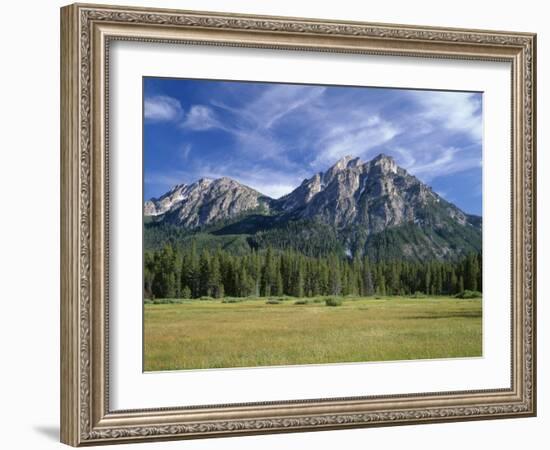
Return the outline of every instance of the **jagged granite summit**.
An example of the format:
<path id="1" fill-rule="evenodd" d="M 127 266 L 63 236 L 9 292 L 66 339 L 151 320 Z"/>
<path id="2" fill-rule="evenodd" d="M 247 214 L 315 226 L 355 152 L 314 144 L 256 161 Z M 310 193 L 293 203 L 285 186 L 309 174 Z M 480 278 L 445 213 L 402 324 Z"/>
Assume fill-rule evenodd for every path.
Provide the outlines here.
<path id="1" fill-rule="evenodd" d="M 279 201 L 283 210 L 303 219 L 317 218 L 337 228 L 343 228 L 356 225 L 368 230 L 369 234 L 380 232 L 387 228 L 408 223 L 439 226 L 444 218 L 450 218 L 462 225 L 468 224 L 468 216 L 455 206 L 442 198 L 429 187 L 397 165 L 393 158 L 382 154 L 365 163 L 356 158 L 347 155 L 325 172 L 321 172 L 303 181 L 299 187 Z M 438 210 L 438 215 L 428 214 L 426 209 Z"/>
<path id="2" fill-rule="evenodd" d="M 184 226 L 188 228 L 194 228 L 212 224 L 219 221 L 233 218 L 247 211 L 255 210 L 266 207 L 272 200 L 251 188 L 241 184 L 233 179 L 224 177 L 214 180 L 203 178 L 189 185 L 182 184 L 176 186 L 159 198 L 147 201 L 144 206 L 144 215 L 149 216 L 160 216 L 167 222 Z"/>
<path id="3" fill-rule="evenodd" d="M 383 258 L 380 253 L 421 260 L 430 259 L 453 259 L 470 251 L 479 251 L 481 247 L 481 217 L 467 214 L 441 197 L 428 186 L 396 164 L 393 158 L 381 154 L 366 163 L 358 158 L 346 155 L 325 172 L 320 172 L 305 180 L 293 191 L 279 199 L 270 198 L 229 178 L 221 178 L 216 180 L 202 179 L 190 185 L 178 185 L 162 196 L 144 203 L 145 216 L 154 216 L 156 222 L 175 224 L 191 230 L 233 220 L 238 222 L 231 227 L 231 233 L 243 231 L 255 234 L 258 215 L 271 218 L 270 227 L 280 227 L 287 223 L 321 224 L 333 230 L 347 253 L 368 253 L 375 259 Z"/>

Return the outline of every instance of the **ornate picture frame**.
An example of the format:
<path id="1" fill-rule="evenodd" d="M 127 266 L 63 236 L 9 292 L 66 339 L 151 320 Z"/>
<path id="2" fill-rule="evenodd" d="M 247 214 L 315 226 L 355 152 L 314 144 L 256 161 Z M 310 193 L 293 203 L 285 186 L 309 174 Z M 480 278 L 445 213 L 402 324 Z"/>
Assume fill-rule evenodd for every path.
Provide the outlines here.
<path id="1" fill-rule="evenodd" d="M 73 446 L 285 432 L 536 416 L 536 215 L 536 35 L 529 33 L 441 28 L 218 13 L 75 4 L 61 8 L 61 441 Z M 109 213 L 109 88 L 108 69 L 111 43 L 116 40 L 252 48 L 452 59 L 468 61 L 503 61 L 511 64 L 512 135 L 511 212 L 512 277 L 510 388 L 303 400 L 214 405 L 202 407 L 182 405 L 174 408 L 127 410 L 113 410 L 110 406 L 109 367 Z"/>

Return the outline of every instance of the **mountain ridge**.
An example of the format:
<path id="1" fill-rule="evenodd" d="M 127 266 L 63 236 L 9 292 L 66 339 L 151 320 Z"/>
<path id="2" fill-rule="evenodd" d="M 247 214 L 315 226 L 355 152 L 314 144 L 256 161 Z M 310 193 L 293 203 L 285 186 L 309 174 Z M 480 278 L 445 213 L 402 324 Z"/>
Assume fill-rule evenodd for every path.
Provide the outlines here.
<path id="1" fill-rule="evenodd" d="M 380 154 L 366 163 L 356 157 L 349 155 L 342 158 L 324 172 L 319 172 L 306 179 L 291 192 L 278 199 L 273 199 L 235 180 L 225 177 L 214 180 L 203 178 L 189 185 L 179 184 L 160 197 L 144 203 L 144 214 L 156 222 L 184 228 L 190 231 L 205 229 L 226 223 L 232 223 L 225 234 L 240 230 L 255 237 L 251 242 L 258 241 L 256 234 L 275 228 L 280 228 L 291 222 L 310 224 L 318 223 L 333 229 L 346 254 L 369 254 L 375 236 L 377 249 L 386 248 L 389 253 L 413 258 L 454 259 L 470 251 L 481 251 L 481 217 L 463 212 L 460 208 L 446 200 L 417 178 L 398 166 L 393 158 L 384 154 Z M 222 227 L 215 233 L 224 234 Z"/>
<path id="2" fill-rule="evenodd" d="M 248 211 L 267 206 L 272 199 L 247 186 L 240 183 L 228 177 L 224 177 L 213 180 L 208 178 L 201 178 L 196 182 L 189 185 L 183 184 L 177 185 L 161 197 L 147 201 L 144 206 L 144 216 L 165 216 L 167 221 L 189 227 L 197 227 L 211 224 L 224 219 L 232 218 L 244 211 Z"/>

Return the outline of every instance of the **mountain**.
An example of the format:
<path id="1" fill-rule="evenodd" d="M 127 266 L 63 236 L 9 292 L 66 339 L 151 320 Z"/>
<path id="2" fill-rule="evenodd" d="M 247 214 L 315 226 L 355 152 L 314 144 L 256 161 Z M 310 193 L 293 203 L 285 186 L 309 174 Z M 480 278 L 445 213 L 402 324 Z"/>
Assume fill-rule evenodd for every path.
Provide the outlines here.
<path id="1" fill-rule="evenodd" d="M 159 198 L 147 201 L 144 206 L 144 216 L 159 216 L 164 223 L 179 225 L 188 228 L 202 227 L 216 223 L 220 221 L 235 218 L 245 212 L 258 211 L 266 213 L 272 200 L 249 187 L 243 185 L 227 177 L 214 180 L 203 178 L 189 185 L 182 184 L 176 186 Z"/>
<path id="2" fill-rule="evenodd" d="M 479 216 L 469 215 L 441 197 L 428 186 L 399 166 L 391 157 L 381 154 L 368 162 L 349 156 L 344 157 L 326 171 L 320 172 L 305 180 L 292 192 L 279 199 L 272 199 L 229 178 L 214 180 L 203 179 L 190 185 L 179 185 L 157 199 L 145 203 L 145 216 L 154 216 L 154 223 L 183 227 L 190 232 L 199 230 L 217 236 L 246 235 L 251 247 L 266 247 L 291 248 L 314 254 L 336 252 L 351 255 L 367 255 L 374 260 L 396 259 L 425 260 L 454 260 L 468 253 L 481 251 L 481 220 Z"/>
<path id="3" fill-rule="evenodd" d="M 461 225 L 471 224 L 467 216 L 459 209 L 439 196 L 429 187 L 397 165 L 391 157 L 381 154 L 365 164 L 357 158 L 346 156 L 325 172 L 321 172 L 306 180 L 295 190 L 279 200 L 281 208 L 296 218 L 307 219 L 318 219 L 339 229 L 351 226 L 359 226 L 369 234 L 376 233 L 407 223 L 415 223 L 419 225 L 440 227 L 445 225 L 447 217 Z"/>

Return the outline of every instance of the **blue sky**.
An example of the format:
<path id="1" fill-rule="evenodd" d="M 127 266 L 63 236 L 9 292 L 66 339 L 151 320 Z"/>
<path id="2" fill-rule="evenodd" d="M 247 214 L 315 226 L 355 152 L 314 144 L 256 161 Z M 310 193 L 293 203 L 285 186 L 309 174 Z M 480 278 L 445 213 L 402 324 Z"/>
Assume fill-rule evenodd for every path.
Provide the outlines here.
<path id="1" fill-rule="evenodd" d="M 202 177 L 216 178 L 228 176 L 274 198 L 284 195 L 317 172 L 326 170 L 343 156 L 352 155 L 367 161 L 381 152 L 393 156 L 398 164 L 429 185 L 438 193 L 468 213 L 482 214 L 482 93 L 432 91 L 404 89 L 304 85 L 206 80 L 172 79 L 146 77 L 144 84 L 144 198 L 158 197 L 177 184 L 193 182 Z"/>

